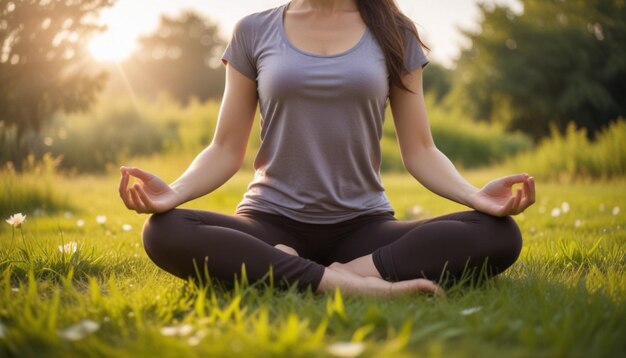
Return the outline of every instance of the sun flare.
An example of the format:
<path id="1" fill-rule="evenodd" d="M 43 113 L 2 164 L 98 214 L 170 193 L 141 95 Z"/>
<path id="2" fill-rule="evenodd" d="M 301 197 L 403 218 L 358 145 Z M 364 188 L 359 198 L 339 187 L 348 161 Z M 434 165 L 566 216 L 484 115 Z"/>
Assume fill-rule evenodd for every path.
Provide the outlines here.
<path id="1" fill-rule="evenodd" d="M 93 38 L 89 43 L 88 47 L 91 54 L 96 60 L 105 62 L 110 61 L 119 61 L 129 57 L 135 48 L 134 38 L 126 34 L 108 31 Z"/>

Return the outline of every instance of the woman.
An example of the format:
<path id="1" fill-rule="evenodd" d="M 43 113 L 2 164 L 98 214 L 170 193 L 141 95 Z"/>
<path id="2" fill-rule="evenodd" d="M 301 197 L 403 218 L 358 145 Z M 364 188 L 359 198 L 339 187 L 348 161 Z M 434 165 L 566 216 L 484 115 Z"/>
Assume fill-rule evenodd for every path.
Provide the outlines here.
<path id="1" fill-rule="evenodd" d="M 422 91 L 422 68 L 428 63 L 413 23 L 399 11 L 393 0 L 296 0 L 279 7 L 247 16 L 238 23 L 223 58 L 226 68 L 226 85 L 214 140 L 170 186 L 155 175 L 133 167 L 121 167 L 120 194 L 126 206 L 139 213 L 154 213 L 144 224 L 143 239 L 148 256 L 161 268 L 181 278 L 196 277 L 206 270 L 211 277 L 232 284 L 244 264 L 249 281 L 265 279 L 271 270 L 276 282 L 322 293 L 338 287 L 346 294 L 389 296 L 411 292 L 437 292 L 442 278 L 458 279 L 465 274 L 499 274 L 517 260 L 521 247 L 521 233 L 509 215 L 520 213 L 534 202 L 534 180 L 525 173 L 496 179 L 479 190 L 468 183 L 432 142 Z M 391 106 L 404 166 L 418 181 L 432 191 L 475 210 L 421 221 L 397 221 L 380 181 L 382 124 L 387 100 Z M 257 103 L 260 107 L 262 143 L 254 163 L 256 174 L 234 216 L 174 207 L 217 189 L 238 171 L 242 163 Z M 130 177 L 141 180 L 128 188 Z M 512 194 L 514 183 L 522 186 Z"/>

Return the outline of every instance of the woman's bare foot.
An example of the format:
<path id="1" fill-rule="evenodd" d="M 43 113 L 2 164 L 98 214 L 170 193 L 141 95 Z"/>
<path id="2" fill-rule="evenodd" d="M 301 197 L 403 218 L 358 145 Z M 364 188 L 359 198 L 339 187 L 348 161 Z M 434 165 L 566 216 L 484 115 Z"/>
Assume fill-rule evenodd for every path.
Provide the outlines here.
<path id="1" fill-rule="evenodd" d="M 278 244 L 274 246 L 277 249 L 291 255 L 295 256 L 299 256 L 298 252 L 294 249 L 291 247 L 282 244 Z"/>
<path id="2" fill-rule="evenodd" d="M 350 268 L 350 267 L 343 263 L 335 262 L 328 266 L 328 268 L 329 268 L 336 271 L 346 273 L 344 274 L 351 275 L 361 277 L 370 277 L 381 278 L 380 276 L 368 275 L 364 275 L 359 273 L 353 272 Z"/>
<path id="3" fill-rule="evenodd" d="M 342 293 L 349 295 L 383 297 L 392 297 L 414 293 L 428 293 L 437 296 L 445 296 L 444 292 L 438 285 L 431 281 L 424 279 L 415 279 L 396 282 L 391 282 L 375 277 L 362 277 L 342 267 L 342 264 L 335 263 L 327 267 L 316 292 L 323 292 L 332 291 L 336 288 L 340 289 Z"/>
<path id="4" fill-rule="evenodd" d="M 368 255 L 362 256 L 345 263 L 334 263 L 339 266 L 345 271 L 349 271 L 358 275 L 365 277 L 371 277 L 382 278 L 379 272 L 374 263 L 373 257 L 372 253 Z"/>
<path id="5" fill-rule="evenodd" d="M 320 284 L 318 285 L 317 292 L 323 292 L 332 291 L 336 288 L 339 288 L 343 294 L 360 296 L 391 297 L 413 293 L 428 293 L 438 296 L 445 296 L 444 292 L 438 285 L 431 281 L 424 279 L 417 279 L 395 282 L 390 282 L 378 277 L 369 276 L 365 277 L 351 271 L 349 266 L 336 262 L 326 267 Z M 299 256 L 298 252 L 291 247 L 282 244 L 278 244 L 273 247 L 290 255 Z"/>

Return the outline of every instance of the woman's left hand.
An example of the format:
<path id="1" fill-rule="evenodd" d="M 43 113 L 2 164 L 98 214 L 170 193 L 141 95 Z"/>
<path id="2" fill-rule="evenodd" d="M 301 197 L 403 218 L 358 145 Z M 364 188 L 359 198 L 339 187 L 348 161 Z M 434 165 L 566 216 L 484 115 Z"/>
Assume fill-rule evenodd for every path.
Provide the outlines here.
<path id="1" fill-rule="evenodd" d="M 474 195 L 470 203 L 473 208 L 477 210 L 491 215 L 498 216 L 516 215 L 522 212 L 535 202 L 535 185 L 534 178 L 526 174 L 518 174 L 496 179 L 490 182 L 486 185 Z M 512 192 L 513 185 L 522 183 L 522 188 L 517 189 L 514 195 Z"/>

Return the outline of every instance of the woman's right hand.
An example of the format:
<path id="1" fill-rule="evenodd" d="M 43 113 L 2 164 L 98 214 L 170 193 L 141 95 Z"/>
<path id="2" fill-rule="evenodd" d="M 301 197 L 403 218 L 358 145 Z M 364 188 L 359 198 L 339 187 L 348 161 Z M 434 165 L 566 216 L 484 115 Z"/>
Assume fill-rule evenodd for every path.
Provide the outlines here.
<path id="1" fill-rule="evenodd" d="M 128 209 L 136 211 L 138 213 L 157 213 L 166 211 L 175 208 L 180 202 L 178 195 L 169 185 L 158 176 L 135 167 L 120 167 L 121 177 L 119 187 L 119 194 L 125 205 Z M 131 176 L 139 179 L 139 182 L 134 183 L 131 187 L 127 187 Z"/>

